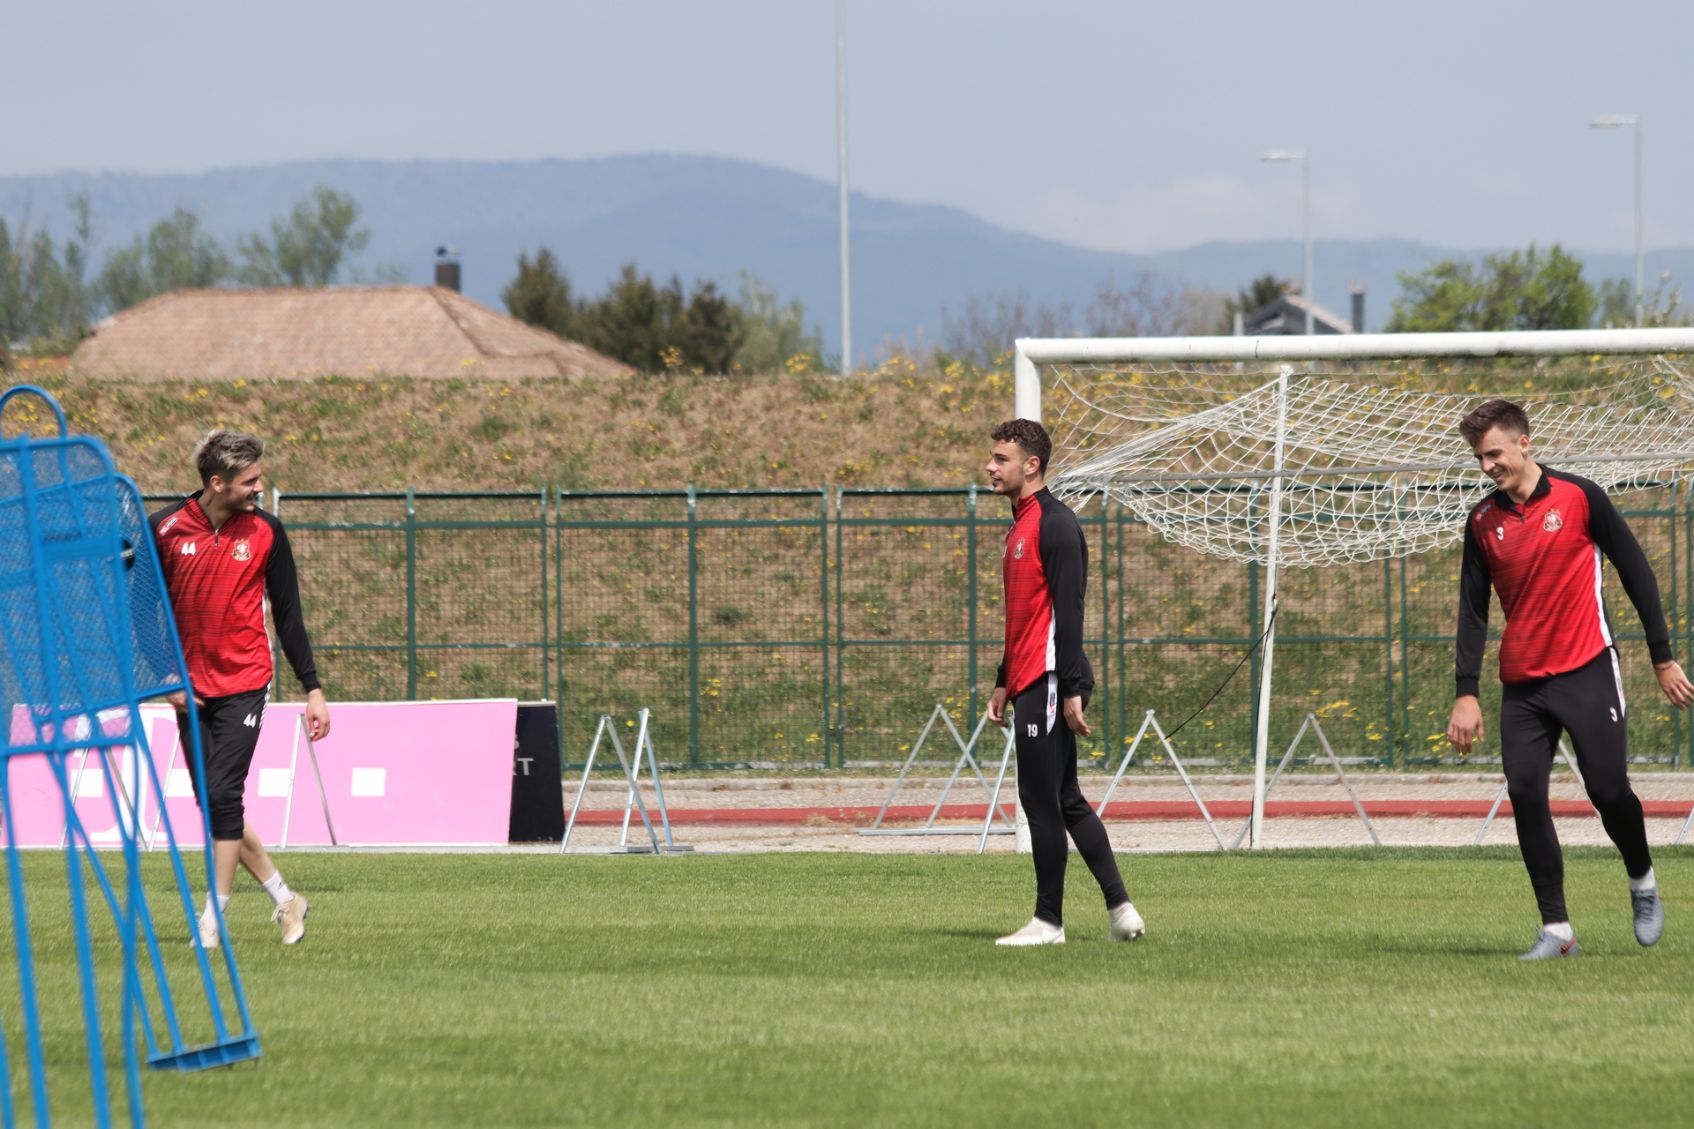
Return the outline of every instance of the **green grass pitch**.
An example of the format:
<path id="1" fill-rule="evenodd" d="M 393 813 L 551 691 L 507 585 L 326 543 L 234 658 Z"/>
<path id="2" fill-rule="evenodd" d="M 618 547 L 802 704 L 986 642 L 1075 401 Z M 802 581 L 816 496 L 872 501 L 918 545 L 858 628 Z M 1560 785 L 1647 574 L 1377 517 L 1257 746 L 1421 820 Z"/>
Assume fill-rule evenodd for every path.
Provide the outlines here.
<path id="1" fill-rule="evenodd" d="M 148 1124 L 163 1126 L 937 1125 L 1380 1126 L 1685 1126 L 1694 1103 L 1694 849 L 1660 850 L 1657 860 L 1670 918 L 1665 940 L 1649 951 L 1634 944 L 1621 865 L 1610 850 L 1568 851 L 1568 892 L 1583 956 L 1528 965 L 1514 959 L 1535 934 L 1534 903 L 1514 849 L 1123 856 L 1127 880 L 1150 931 L 1132 946 L 1107 943 L 1105 915 L 1085 868 L 1072 859 L 1065 947 L 1009 951 L 990 942 L 1028 917 L 1034 884 L 1027 857 L 802 854 L 672 857 L 284 854 L 282 865 L 315 905 L 304 945 L 277 945 L 263 894 L 244 879 L 229 915 L 264 1054 L 260 1062 L 192 1075 L 146 1073 Z M 44 945 L 43 999 L 55 1001 L 52 1077 L 75 1090 L 82 1052 L 69 949 Z M 0 1002 L 19 1113 L 28 1121 L 9 925 Z M 58 856 L 29 857 L 32 900 L 64 873 Z M 176 924 L 161 931 L 168 946 L 185 939 Z"/>

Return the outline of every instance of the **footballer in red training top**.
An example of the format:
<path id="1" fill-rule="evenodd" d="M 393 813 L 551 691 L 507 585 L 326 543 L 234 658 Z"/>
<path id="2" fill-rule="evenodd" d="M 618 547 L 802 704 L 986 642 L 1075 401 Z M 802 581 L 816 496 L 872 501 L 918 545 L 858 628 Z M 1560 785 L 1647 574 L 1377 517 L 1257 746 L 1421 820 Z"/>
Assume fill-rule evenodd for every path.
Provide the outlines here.
<path id="1" fill-rule="evenodd" d="M 200 919 L 199 936 L 204 947 L 221 945 L 220 920 L 232 891 L 237 862 L 245 866 L 271 897 L 283 944 L 295 944 L 304 937 L 308 902 L 290 889 L 272 863 L 257 833 L 244 822 L 243 792 L 263 720 L 274 669 L 264 616 L 267 595 L 283 651 L 306 695 L 305 718 L 313 741 L 329 735 L 329 715 L 302 615 L 294 558 L 281 521 L 257 507 L 263 491 L 262 441 L 250 436 L 214 429 L 193 453 L 202 488 L 150 518 L 188 669 L 200 734 L 204 779 L 192 773 L 196 796 L 207 814 L 211 829 L 216 888 Z M 185 695 L 175 695 L 180 720 L 186 722 L 189 708 Z"/>
<path id="2" fill-rule="evenodd" d="M 1561 852 L 1549 805 L 1549 775 L 1561 733 L 1569 734 L 1586 790 L 1626 867 L 1636 939 L 1643 947 L 1656 943 L 1664 928 L 1664 913 L 1651 860 L 1641 805 L 1627 778 L 1626 709 L 1617 643 L 1602 598 L 1604 560 L 1610 560 L 1641 622 L 1659 685 L 1669 701 L 1680 709 L 1694 703 L 1694 688 L 1675 659 L 1654 573 L 1627 523 L 1597 483 L 1537 463 L 1530 455 L 1530 424 L 1524 409 L 1508 400 L 1483 403 L 1460 422 L 1459 430 L 1497 489 L 1472 509 L 1465 522 L 1456 641 L 1456 695 L 1447 735 L 1458 752 L 1467 755 L 1484 730 L 1478 695 L 1491 591 L 1498 594 L 1505 619 L 1499 650 L 1501 757 L 1521 850 L 1543 922 L 1537 938 L 1522 960 L 1571 957 L 1580 951 L 1566 908 Z"/>
<path id="3" fill-rule="evenodd" d="M 1018 769 L 1019 800 L 1029 825 L 1037 885 L 1034 917 L 1024 926 L 996 942 L 1015 946 L 1064 943 L 1063 893 L 1070 838 L 1101 888 L 1110 920 L 1109 937 L 1120 942 L 1141 936 L 1146 926 L 1127 895 L 1105 828 L 1080 791 L 1077 779 L 1077 737 L 1091 733 L 1084 712 L 1095 681 L 1082 647 L 1088 551 L 1076 516 L 1045 487 L 1045 475 L 1052 439 L 1038 422 L 1018 418 L 995 428 L 986 473 L 992 490 L 1011 500 L 1013 523 L 1004 542 L 1003 573 L 1006 615 L 1004 652 L 988 707 L 989 719 L 1000 726 L 1012 721 Z"/>

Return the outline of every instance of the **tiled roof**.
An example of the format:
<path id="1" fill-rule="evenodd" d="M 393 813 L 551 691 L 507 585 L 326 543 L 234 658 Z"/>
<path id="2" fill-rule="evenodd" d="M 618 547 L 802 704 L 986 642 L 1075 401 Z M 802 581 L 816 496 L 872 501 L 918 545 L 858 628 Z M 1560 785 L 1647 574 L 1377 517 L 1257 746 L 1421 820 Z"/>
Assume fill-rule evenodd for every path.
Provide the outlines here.
<path id="1" fill-rule="evenodd" d="M 452 290 L 436 287 L 389 286 L 302 289 L 184 290 L 161 295 L 102 322 L 74 353 L 71 366 L 84 373 L 128 377 L 201 379 L 306 378 L 322 375 L 505 378 L 536 376 L 604 376 L 628 373 L 628 367 L 588 348 L 489 309 Z"/>
<path id="2" fill-rule="evenodd" d="M 1250 313 L 1244 319 L 1244 333 L 1250 336 L 1255 335 L 1304 334 L 1307 303 L 1302 294 L 1286 293 L 1268 305 Z M 1315 329 L 1322 333 L 1350 334 L 1355 332 L 1350 322 L 1322 305 L 1315 303 L 1311 306 Z"/>

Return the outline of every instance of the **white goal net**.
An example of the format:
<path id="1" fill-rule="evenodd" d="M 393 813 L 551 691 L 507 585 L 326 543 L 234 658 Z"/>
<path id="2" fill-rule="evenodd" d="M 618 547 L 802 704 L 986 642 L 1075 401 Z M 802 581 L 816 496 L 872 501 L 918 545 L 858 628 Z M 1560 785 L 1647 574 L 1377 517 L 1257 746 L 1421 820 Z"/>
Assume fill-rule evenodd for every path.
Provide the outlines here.
<path id="1" fill-rule="evenodd" d="M 1694 448 L 1694 362 L 1673 355 L 1549 355 L 1518 365 L 1391 364 L 1375 359 L 1329 360 L 1309 366 L 1118 360 L 1050 362 L 1044 375 L 1040 412 L 1055 440 L 1053 490 L 1078 508 L 1099 493 L 1114 497 L 1165 538 L 1219 557 L 1270 563 L 1269 491 L 1280 479 L 1279 564 L 1301 567 L 1414 555 L 1456 541 L 1464 512 L 1491 488 L 1455 431 L 1459 418 L 1494 395 L 1523 403 L 1532 422 L 1536 457 L 1617 491 L 1662 482 L 1689 464 Z"/>

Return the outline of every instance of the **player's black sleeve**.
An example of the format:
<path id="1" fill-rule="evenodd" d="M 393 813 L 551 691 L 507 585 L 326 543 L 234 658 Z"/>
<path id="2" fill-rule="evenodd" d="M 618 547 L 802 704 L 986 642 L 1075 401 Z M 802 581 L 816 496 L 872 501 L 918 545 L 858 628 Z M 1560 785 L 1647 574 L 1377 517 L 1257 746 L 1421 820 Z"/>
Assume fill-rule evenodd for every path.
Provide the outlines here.
<path id="1" fill-rule="evenodd" d="M 1456 696 L 1478 696 L 1481 666 L 1486 643 L 1489 608 L 1492 588 L 1491 573 L 1485 556 L 1474 537 L 1474 523 L 1466 520 L 1460 576 L 1458 618 L 1456 634 Z"/>
<path id="2" fill-rule="evenodd" d="M 272 527 L 274 538 L 266 573 L 266 590 L 282 649 L 303 689 L 308 692 L 320 688 L 312 648 L 304 623 L 300 601 L 296 568 L 289 541 L 280 521 L 265 515 Z"/>
<path id="3" fill-rule="evenodd" d="M 1039 535 L 1042 564 L 1052 604 L 1056 670 L 1060 697 L 1089 696 L 1094 686 L 1093 673 L 1084 653 L 1082 643 L 1087 577 L 1087 546 L 1079 524 L 1070 509 L 1050 494 L 1044 497 Z"/>
<path id="4" fill-rule="evenodd" d="M 1641 622 L 1654 664 L 1673 660 L 1674 656 L 1656 577 L 1631 529 L 1610 499 L 1598 485 L 1588 480 L 1569 476 L 1582 487 L 1589 505 L 1589 533 L 1595 544 L 1612 564 Z"/>

